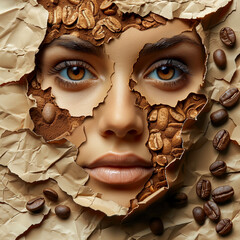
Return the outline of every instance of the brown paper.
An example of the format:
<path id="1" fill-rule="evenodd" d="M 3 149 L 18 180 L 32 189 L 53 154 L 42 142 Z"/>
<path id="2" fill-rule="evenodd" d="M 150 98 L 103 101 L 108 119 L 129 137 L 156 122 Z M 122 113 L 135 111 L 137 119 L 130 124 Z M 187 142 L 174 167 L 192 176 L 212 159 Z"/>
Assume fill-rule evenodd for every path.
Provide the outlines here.
<path id="1" fill-rule="evenodd" d="M 43 221 L 45 215 L 47 215 L 50 209 L 46 206 L 41 214 L 29 214 L 25 207 L 27 201 L 32 197 L 31 193 L 34 188 L 36 194 L 37 190 L 38 191 L 36 186 L 34 187 L 26 184 L 22 181 L 15 175 L 11 174 L 7 168 L 0 166 L 0 179 L 1 177 L 0 186 L 0 198 L 1 206 L 0 210 L 1 216 L 0 220 L 1 222 L 0 229 L 0 233 L 1 239 L 14 239 L 25 232 L 32 226 L 39 224 Z"/>
<path id="2" fill-rule="evenodd" d="M 199 0 L 195 1 L 187 1 L 178 0 L 174 1 L 166 0 L 160 1 L 154 0 L 150 1 L 142 0 L 112 0 L 119 8 L 123 13 L 129 12 L 133 12 L 142 16 L 144 16 L 151 12 L 158 14 L 168 19 L 178 18 L 189 19 L 195 19 L 202 18 L 207 15 L 216 12 L 219 8 L 223 7 L 228 4 L 232 0 L 224 0 L 220 1 L 216 0 L 210 1 Z"/>
<path id="3" fill-rule="evenodd" d="M 39 46 L 43 39 L 46 31 L 46 27 L 48 12 L 41 6 L 37 4 L 36 0 L 30 1 L 20 1 L 16 2 L 10 1 L 7 2 L 3 1 L 0 5 L 0 27 L 1 31 L 0 34 L 1 38 L 0 49 L 0 85 L 8 82 L 17 81 L 25 74 L 31 72 L 34 68 L 33 62 Z"/>
<path id="4" fill-rule="evenodd" d="M 219 30 L 224 26 L 233 27 L 238 37 L 240 29 L 238 25 L 239 8 L 227 17 L 225 21 L 209 31 L 207 35 L 211 39 L 207 45 L 210 53 L 208 72 L 206 76 L 206 88 L 202 91 L 213 101 L 210 113 L 202 114 L 197 123 L 189 133 L 187 129 L 183 135 L 186 148 L 192 146 L 184 161 L 184 167 L 180 174 L 184 176 L 184 187 L 180 190 L 188 193 L 189 203 L 184 209 L 174 209 L 168 206 L 167 201 L 159 202 L 133 219 L 121 224 L 117 218 L 106 217 L 101 213 L 78 205 L 90 207 L 97 210 L 101 209 L 109 215 L 124 215 L 127 210 L 112 202 L 102 200 L 88 188 L 84 186 L 89 176 L 75 162 L 78 149 L 68 142 L 62 145 L 46 143 L 42 138 L 37 136 L 30 131 L 33 127 L 28 111 L 35 103 L 25 95 L 26 90 L 25 86 L 17 85 L 6 85 L 0 88 L 0 111 L 1 115 L 0 124 L 0 157 L 0 214 L 0 239 L 16 239 L 19 235 L 21 240 L 44 239 L 139 239 L 175 239 L 219 239 L 215 231 L 215 224 L 207 220 L 203 226 L 198 226 L 192 218 L 192 209 L 196 206 L 204 204 L 196 195 L 195 190 L 196 182 L 201 178 L 209 179 L 214 187 L 229 184 L 235 189 L 235 196 L 233 201 L 221 207 L 222 218 L 230 218 L 233 222 L 234 231 L 225 239 L 238 239 L 240 234 L 238 226 L 240 221 L 239 204 L 239 186 L 240 177 L 239 173 L 229 173 L 240 171 L 239 131 L 240 122 L 238 105 L 229 112 L 230 118 L 226 124 L 218 128 L 213 127 L 209 121 L 209 114 L 222 107 L 218 102 L 219 96 L 230 86 L 239 86 L 238 74 L 239 64 L 238 54 L 239 50 L 239 42 L 232 50 L 225 47 L 221 42 L 218 35 Z M 0 3 L 1 46 L 0 77 L 1 84 L 17 81 L 26 73 L 31 72 L 34 67 L 34 57 L 45 34 L 46 26 L 47 12 L 33 0 L 29 1 L 7 2 Z M 217 7 L 226 5 L 229 1 L 214 1 L 210 7 L 195 5 L 191 2 L 186 2 L 177 10 L 177 1 L 169 3 L 162 13 L 167 14 L 169 11 L 169 18 L 178 16 L 183 17 L 190 16 L 194 18 L 216 11 Z M 53 203 L 47 200 L 44 212 L 38 215 L 31 215 L 25 208 L 26 202 L 34 196 L 42 195 L 42 190 L 46 187 L 53 187 L 58 193 L 60 199 L 58 203 Z M 223 154 L 216 151 L 212 146 L 212 138 L 219 128 L 226 128 L 230 133 L 232 141 L 227 152 Z M 212 177 L 208 170 L 210 163 L 216 160 L 225 160 L 228 166 L 228 176 L 223 179 L 217 179 Z M 228 61 L 228 68 L 224 71 L 219 71 L 212 61 L 211 54 L 217 46 L 223 48 L 227 55 Z M 148 220 L 154 216 L 161 217 L 164 223 L 165 231 L 162 236 L 157 237 L 152 234 L 148 225 Z M 65 221 L 57 218 L 53 210 L 57 204 L 64 204 L 69 205 L 72 211 L 70 219 Z M 130 11 L 141 11 L 144 16 L 154 5 L 154 1 L 150 8 Z M 27 233 L 25 233 L 32 225 L 41 224 Z M 172 178 L 179 175 L 173 172 Z M 181 12 L 183 5 L 186 11 Z M 188 12 L 194 12 L 193 16 Z M 19 38 L 23 41 L 15 41 Z M 160 11 L 157 6 L 156 11 Z M 43 217 L 48 214 L 48 218 Z"/>

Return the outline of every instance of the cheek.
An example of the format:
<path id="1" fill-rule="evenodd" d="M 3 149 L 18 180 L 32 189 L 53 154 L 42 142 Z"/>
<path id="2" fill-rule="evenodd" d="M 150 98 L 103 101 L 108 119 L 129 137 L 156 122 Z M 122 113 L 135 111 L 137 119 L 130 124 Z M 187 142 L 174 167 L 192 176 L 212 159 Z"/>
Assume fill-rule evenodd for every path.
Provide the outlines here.
<path id="1" fill-rule="evenodd" d="M 44 89 L 46 89 L 50 87 L 52 88 L 52 93 L 54 96 L 56 100 L 55 100 L 58 106 L 63 109 L 67 109 L 71 115 L 71 116 L 75 117 L 84 116 L 91 116 L 93 108 L 96 107 L 104 100 L 111 85 L 110 80 L 106 78 L 107 79 L 103 82 L 94 84 L 88 88 L 85 89 L 81 91 L 67 91 L 58 86 L 58 85 L 54 80 L 53 78 L 46 78 L 43 80 L 42 87 Z"/>

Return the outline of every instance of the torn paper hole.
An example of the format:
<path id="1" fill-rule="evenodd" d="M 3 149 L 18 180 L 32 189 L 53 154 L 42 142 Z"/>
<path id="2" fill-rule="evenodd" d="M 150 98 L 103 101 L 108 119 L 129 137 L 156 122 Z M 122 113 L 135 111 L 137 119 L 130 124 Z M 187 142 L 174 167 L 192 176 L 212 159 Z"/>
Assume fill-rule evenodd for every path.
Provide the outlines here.
<path id="1" fill-rule="evenodd" d="M 184 1 L 178 0 L 173 2 L 168 0 L 159 1 L 155 0 L 151 1 L 141 0 L 142 1 L 130 0 L 132 1 L 124 0 L 112 0 L 119 8 L 123 13 L 129 12 L 133 12 L 142 16 L 146 16 L 149 12 L 153 12 L 168 19 L 178 18 L 187 19 L 197 19 L 202 18 L 209 14 L 216 12 L 220 8 L 226 6 L 231 0 L 218 1 L 216 0 L 210 2 L 205 0 L 189 1 Z"/>

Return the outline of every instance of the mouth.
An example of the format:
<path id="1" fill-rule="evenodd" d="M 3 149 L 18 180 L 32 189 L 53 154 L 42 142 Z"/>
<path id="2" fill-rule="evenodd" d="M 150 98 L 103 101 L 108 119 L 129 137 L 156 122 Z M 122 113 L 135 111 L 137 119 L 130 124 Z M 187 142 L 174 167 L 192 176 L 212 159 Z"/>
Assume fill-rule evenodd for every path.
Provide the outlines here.
<path id="1" fill-rule="evenodd" d="M 144 159 L 134 154 L 130 153 L 126 153 L 122 154 L 110 152 L 98 158 L 90 164 L 84 168 L 89 174 L 91 178 L 92 178 L 103 183 L 112 185 L 139 184 L 140 182 L 144 182 L 151 176 L 153 169 L 151 163 Z"/>

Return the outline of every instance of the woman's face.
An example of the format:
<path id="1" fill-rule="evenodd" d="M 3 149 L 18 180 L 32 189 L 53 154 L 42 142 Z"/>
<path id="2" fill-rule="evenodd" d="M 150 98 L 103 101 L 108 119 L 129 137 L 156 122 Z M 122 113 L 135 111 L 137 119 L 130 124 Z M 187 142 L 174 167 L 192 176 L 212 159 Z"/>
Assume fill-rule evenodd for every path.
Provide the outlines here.
<path id="1" fill-rule="evenodd" d="M 147 118 L 147 111 L 136 104 L 137 92 L 146 99 L 150 105 L 162 104 L 174 107 L 178 101 L 186 98 L 190 92 L 197 92 L 203 80 L 205 55 L 201 42 L 195 31 L 191 31 L 188 23 L 180 20 L 169 21 L 164 25 L 143 31 L 131 28 L 122 33 L 119 39 L 114 39 L 104 46 L 98 47 L 71 35 L 65 35 L 55 40 L 41 52 L 41 70 L 38 74 L 38 79 L 41 83 L 43 89 L 50 87 L 59 107 L 68 110 L 72 116 L 92 116 L 85 119 L 83 124 L 86 140 L 79 148 L 79 152 L 76 162 L 89 173 L 90 179 L 86 184 L 95 191 L 102 194 L 102 199 L 113 200 L 123 206 L 129 206 L 129 200 L 135 197 L 141 190 L 153 171 L 150 152 L 146 145 L 149 134 Z M 67 138 L 78 147 L 82 140 L 81 132 L 76 129 L 75 133 Z M 135 82 L 130 88 L 130 79 Z"/>

